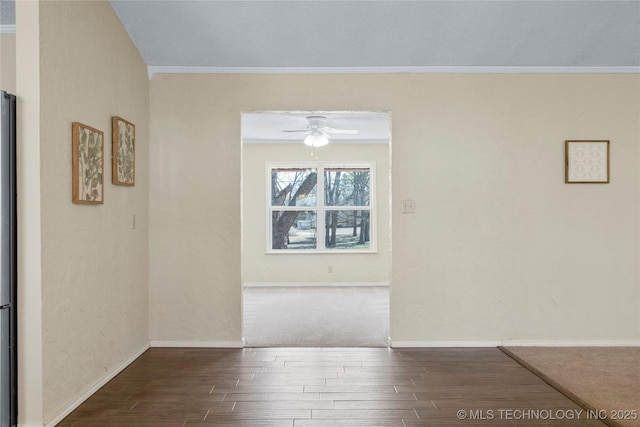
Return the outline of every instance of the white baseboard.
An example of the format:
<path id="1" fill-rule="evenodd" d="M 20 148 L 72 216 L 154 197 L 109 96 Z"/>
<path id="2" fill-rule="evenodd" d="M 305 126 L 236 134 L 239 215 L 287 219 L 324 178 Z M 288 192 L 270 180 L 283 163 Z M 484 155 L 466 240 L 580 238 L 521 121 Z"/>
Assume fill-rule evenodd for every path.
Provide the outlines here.
<path id="1" fill-rule="evenodd" d="M 243 288 L 258 288 L 271 287 L 275 288 L 302 287 L 389 287 L 389 282 L 244 282 L 242 285 Z"/>
<path id="2" fill-rule="evenodd" d="M 390 346 L 393 348 L 421 348 L 444 347 L 496 347 L 502 345 L 502 341 L 482 341 L 466 340 L 444 341 L 402 341 L 390 340 Z"/>
<path id="3" fill-rule="evenodd" d="M 175 340 L 150 340 L 150 346 L 153 347 L 186 348 L 243 348 L 243 343 L 241 340 L 237 341 L 207 341 L 193 340 L 189 341 L 187 340 L 183 341 Z"/>
<path id="4" fill-rule="evenodd" d="M 443 347 L 496 347 L 500 346 L 507 347 L 516 347 L 520 346 L 543 347 L 631 347 L 640 346 L 640 341 L 636 340 L 558 340 L 554 341 L 544 340 L 482 340 L 478 341 L 474 340 L 436 341 L 398 341 L 390 340 L 390 346 L 393 348 L 420 348 Z"/>
<path id="5" fill-rule="evenodd" d="M 42 424 L 17 424 L 17 427 L 44 427 L 44 425 Z"/>
<path id="6" fill-rule="evenodd" d="M 500 345 L 506 347 L 522 347 L 526 346 L 537 347 L 633 347 L 640 346 L 640 340 L 565 340 L 559 341 L 539 340 L 506 340 Z"/>
<path id="7" fill-rule="evenodd" d="M 91 396 L 103 386 L 126 368 L 149 348 L 149 344 L 147 342 L 142 348 L 103 377 L 81 395 L 70 403 L 56 415 L 45 423 L 44 427 L 54 427 Z M 35 425 L 20 425 L 20 427 L 36 427 Z M 37 427 L 42 427 L 42 425 L 38 425 Z"/>

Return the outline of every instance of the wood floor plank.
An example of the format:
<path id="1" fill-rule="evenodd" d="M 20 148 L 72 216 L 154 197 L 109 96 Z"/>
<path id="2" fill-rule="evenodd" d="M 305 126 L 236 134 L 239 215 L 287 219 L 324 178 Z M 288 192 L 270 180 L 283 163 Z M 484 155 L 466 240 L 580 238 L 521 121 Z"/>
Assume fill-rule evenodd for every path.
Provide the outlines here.
<path id="1" fill-rule="evenodd" d="M 214 426 L 219 427 L 238 427 L 242 426 L 261 427 L 294 427 L 294 419 L 266 420 L 245 420 L 229 419 L 220 417 L 215 419 L 212 417 L 209 422 L 201 421 L 187 421 L 183 427 L 210 427 Z"/>
<path id="2" fill-rule="evenodd" d="M 222 386 L 214 385 L 211 391 L 212 394 L 227 393 L 251 393 L 255 391 L 257 387 L 256 383 L 247 382 L 245 383 L 239 383 L 236 385 L 228 386 L 224 385 Z M 260 392 L 265 393 L 304 393 L 304 385 L 268 385 L 260 384 L 259 387 Z"/>
<path id="3" fill-rule="evenodd" d="M 339 420 L 327 420 L 329 419 L 315 420 L 295 420 L 294 427 L 404 427 L 402 420 L 381 420 L 361 419 Z"/>
<path id="4" fill-rule="evenodd" d="M 262 378 L 250 380 L 242 380 L 237 384 L 242 386 L 253 385 L 256 387 L 263 385 L 267 386 L 280 385 L 287 386 L 285 385 L 296 386 L 325 386 L 326 382 L 325 378 L 297 378 L 293 376 L 279 377 L 276 377 L 269 378 Z"/>
<path id="5" fill-rule="evenodd" d="M 269 409 L 271 410 L 276 409 L 304 409 L 308 410 L 317 409 L 335 409 L 335 404 L 333 401 L 323 400 L 302 400 L 286 401 L 281 400 L 277 401 L 238 401 L 233 411 L 246 411 L 251 410 L 257 412 Z"/>
<path id="6" fill-rule="evenodd" d="M 360 410 L 391 409 L 405 409 L 409 410 L 418 409 L 437 409 L 430 401 L 417 401 L 413 400 L 373 400 L 369 401 L 363 400 L 341 400 L 333 402 L 336 409 L 355 409 Z"/>
<path id="7" fill-rule="evenodd" d="M 410 386 L 415 385 L 414 379 L 410 378 L 385 377 L 375 378 L 356 378 L 348 377 L 346 378 L 343 377 L 339 378 L 327 378 L 325 382 L 327 386 L 361 386 L 365 387 L 372 386 L 384 386 L 405 385 Z"/>
<path id="8" fill-rule="evenodd" d="M 390 392 L 386 393 L 364 392 L 323 392 L 319 394 L 319 400 L 346 401 L 392 401 L 401 400 L 415 402 L 418 401 L 413 393 L 400 393 Z"/>
<path id="9" fill-rule="evenodd" d="M 227 393 L 222 400 L 238 401 L 236 402 L 245 401 L 272 401 L 289 400 L 287 401 L 296 400 L 319 400 L 319 393 L 277 393 L 261 392 L 257 387 L 253 393 Z"/>
<path id="10" fill-rule="evenodd" d="M 329 393 L 352 392 L 386 393 L 394 393 L 398 392 L 393 385 L 372 385 L 344 384 L 342 385 L 305 385 L 304 389 L 305 393 Z"/>
<path id="11" fill-rule="evenodd" d="M 347 409 L 337 409 L 333 410 L 312 410 L 311 417 L 313 419 L 336 419 L 340 420 L 355 419 L 373 419 L 377 420 L 388 419 L 397 420 L 405 418 L 418 418 L 414 410 L 398 409 L 377 409 L 369 410 Z"/>
<path id="12" fill-rule="evenodd" d="M 258 409 L 247 407 L 235 408 L 231 411 L 225 409 L 213 408 L 205 415 L 203 421 L 211 422 L 215 422 L 221 419 L 234 420 L 267 420 L 290 419 L 310 419 L 312 414 L 312 409 L 307 409 L 268 407 L 269 406 Z"/>

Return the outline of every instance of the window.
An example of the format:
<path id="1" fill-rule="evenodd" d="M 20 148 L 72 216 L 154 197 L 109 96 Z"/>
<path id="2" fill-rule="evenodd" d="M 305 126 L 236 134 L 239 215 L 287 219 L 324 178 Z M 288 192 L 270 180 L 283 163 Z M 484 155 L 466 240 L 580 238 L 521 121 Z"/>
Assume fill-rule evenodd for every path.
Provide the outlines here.
<path id="1" fill-rule="evenodd" d="M 367 163 L 313 163 L 271 164 L 267 165 L 268 199 L 268 222 L 267 251 L 272 252 L 375 252 L 375 229 L 374 225 L 375 205 L 375 168 L 372 162 Z"/>

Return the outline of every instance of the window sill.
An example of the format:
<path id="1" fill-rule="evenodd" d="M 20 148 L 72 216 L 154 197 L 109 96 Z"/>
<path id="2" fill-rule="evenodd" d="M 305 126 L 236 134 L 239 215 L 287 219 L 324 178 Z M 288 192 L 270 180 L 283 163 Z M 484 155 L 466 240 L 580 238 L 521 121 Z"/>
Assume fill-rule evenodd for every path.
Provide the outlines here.
<path id="1" fill-rule="evenodd" d="M 334 254 L 338 255 L 347 254 L 376 254 L 379 252 L 376 250 L 315 250 L 293 249 L 286 249 L 284 250 L 268 250 L 265 252 L 267 255 L 278 254 L 276 255 L 287 254 Z"/>

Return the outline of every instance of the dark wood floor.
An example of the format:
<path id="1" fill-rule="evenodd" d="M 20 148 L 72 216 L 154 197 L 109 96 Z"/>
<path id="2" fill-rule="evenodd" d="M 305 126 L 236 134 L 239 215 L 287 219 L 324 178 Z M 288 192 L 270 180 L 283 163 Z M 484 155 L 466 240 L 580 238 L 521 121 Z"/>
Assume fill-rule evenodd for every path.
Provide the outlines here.
<path id="1" fill-rule="evenodd" d="M 377 427 L 446 426 L 603 426 L 602 422 L 589 420 L 583 412 L 578 420 L 559 420 L 581 409 L 576 405 L 497 349 L 413 349 L 391 350 L 379 348 L 319 349 L 301 348 L 225 350 L 217 349 L 154 349 L 148 351 L 60 423 L 58 427 L 176 427 L 245 426 L 268 427 L 368 426 Z M 462 410 L 466 419 L 459 419 Z"/>

